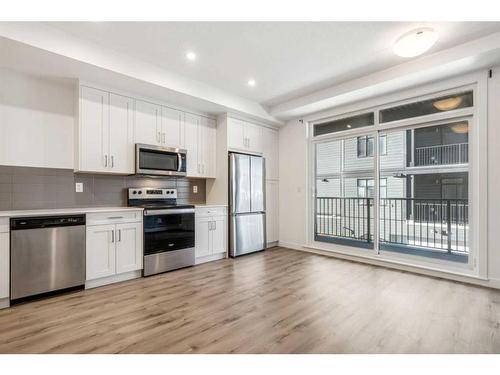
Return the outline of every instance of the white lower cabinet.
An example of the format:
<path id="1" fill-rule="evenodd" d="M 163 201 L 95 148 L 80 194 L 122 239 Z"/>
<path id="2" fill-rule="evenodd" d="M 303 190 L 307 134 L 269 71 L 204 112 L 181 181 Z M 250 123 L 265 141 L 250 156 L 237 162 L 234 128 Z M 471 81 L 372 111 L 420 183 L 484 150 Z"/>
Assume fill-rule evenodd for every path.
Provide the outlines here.
<path id="1" fill-rule="evenodd" d="M 8 301 L 10 293 L 10 253 L 9 238 L 8 219 L 0 219 L 0 308 L 8 307 L 9 303 Z"/>
<path id="2" fill-rule="evenodd" d="M 86 231 L 86 287 L 92 287 L 102 285 L 139 276 L 133 271 L 140 271 L 143 267 L 143 231 L 142 222 L 88 225 Z"/>
<path id="3" fill-rule="evenodd" d="M 224 258 L 227 252 L 227 224 L 226 207 L 214 208 L 216 209 L 197 208 L 196 212 L 195 229 L 195 247 L 196 263 L 202 263 L 206 261 L 214 260 Z"/>

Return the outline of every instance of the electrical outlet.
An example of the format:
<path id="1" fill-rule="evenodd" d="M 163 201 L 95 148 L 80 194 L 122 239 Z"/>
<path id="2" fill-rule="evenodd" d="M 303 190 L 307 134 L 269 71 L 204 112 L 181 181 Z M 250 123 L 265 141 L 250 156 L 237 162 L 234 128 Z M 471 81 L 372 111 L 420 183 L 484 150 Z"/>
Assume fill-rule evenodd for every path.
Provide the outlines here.
<path id="1" fill-rule="evenodd" d="M 197 185 L 193 185 L 193 192 L 195 195 L 198 191 Z"/>
<path id="2" fill-rule="evenodd" d="M 75 183 L 75 190 L 78 194 L 78 192 L 83 192 L 83 183 L 79 182 Z"/>

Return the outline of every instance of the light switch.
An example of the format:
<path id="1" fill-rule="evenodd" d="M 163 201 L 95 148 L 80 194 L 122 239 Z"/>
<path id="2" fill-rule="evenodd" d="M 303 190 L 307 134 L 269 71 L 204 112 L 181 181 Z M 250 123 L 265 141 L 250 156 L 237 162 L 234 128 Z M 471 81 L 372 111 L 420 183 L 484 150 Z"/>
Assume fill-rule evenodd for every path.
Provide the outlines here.
<path id="1" fill-rule="evenodd" d="M 78 194 L 78 192 L 83 192 L 83 183 L 79 182 L 75 183 L 75 190 Z"/>
<path id="2" fill-rule="evenodd" d="M 193 192 L 195 195 L 198 191 L 197 185 L 193 185 Z"/>

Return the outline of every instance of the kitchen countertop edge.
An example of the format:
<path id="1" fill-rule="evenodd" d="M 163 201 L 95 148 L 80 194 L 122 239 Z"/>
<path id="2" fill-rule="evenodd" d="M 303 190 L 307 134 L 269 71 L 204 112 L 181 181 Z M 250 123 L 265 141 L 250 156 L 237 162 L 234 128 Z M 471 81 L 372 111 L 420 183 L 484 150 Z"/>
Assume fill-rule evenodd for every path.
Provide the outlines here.
<path id="1" fill-rule="evenodd" d="M 143 208 L 137 207 L 90 207 L 86 208 L 72 208 L 50 209 L 17 210 L 4 211 L 0 211 L 0 218 L 20 217 L 29 216 L 47 216 L 52 215 L 75 214 L 84 214 L 106 212 L 131 211 L 143 211 Z"/>

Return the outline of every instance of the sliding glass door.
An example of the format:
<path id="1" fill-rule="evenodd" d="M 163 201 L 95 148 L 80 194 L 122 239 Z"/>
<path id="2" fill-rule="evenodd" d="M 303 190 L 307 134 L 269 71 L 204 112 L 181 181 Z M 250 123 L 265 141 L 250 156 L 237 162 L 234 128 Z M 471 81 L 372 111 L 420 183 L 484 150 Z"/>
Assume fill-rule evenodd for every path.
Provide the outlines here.
<path id="1" fill-rule="evenodd" d="M 470 207 L 471 186 L 469 140 L 473 111 L 466 117 L 463 110 L 473 106 L 472 91 L 466 91 L 455 95 L 451 94 L 332 120 L 313 125 L 313 181 L 314 187 L 313 206 L 313 240 L 334 249 L 342 246 L 343 251 L 353 248 L 384 258 L 403 258 L 408 262 L 438 263 L 451 266 L 470 265 L 471 238 L 470 221 L 472 214 Z M 454 110 L 461 110 L 460 115 L 453 116 Z"/>
<path id="2" fill-rule="evenodd" d="M 380 137 L 387 137 L 388 153 L 379 155 L 380 186 L 379 213 L 379 249 L 388 251 L 464 263 L 468 263 L 469 247 L 469 163 L 469 120 L 463 120 L 436 125 L 417 126 L 407 129 L 380 133 Z"/>

